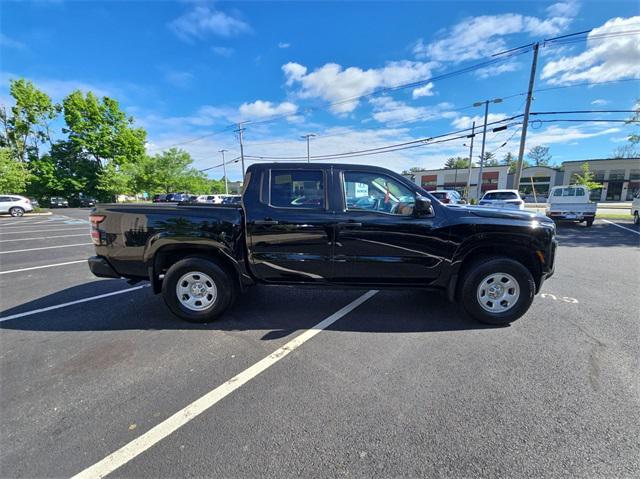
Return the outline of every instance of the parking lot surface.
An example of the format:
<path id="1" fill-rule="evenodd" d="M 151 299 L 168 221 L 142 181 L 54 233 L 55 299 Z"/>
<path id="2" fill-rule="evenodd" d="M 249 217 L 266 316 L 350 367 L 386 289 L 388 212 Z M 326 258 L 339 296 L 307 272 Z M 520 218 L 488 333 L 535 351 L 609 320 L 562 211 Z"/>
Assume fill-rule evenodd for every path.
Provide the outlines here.
<path id="1" fill-rule="evenodd" d="M 0 319 L 1 429 L 0 470 L 2 477 L 69 477 L 87 470 L 138 438 L 156 437 L 110 473 L 109 477 L 527 477 L 638 477 L 640 473 L 640 229 L 629 222 L 596 222 L 592 228 L 576 225 L 559 226 L 556 274 L 546 282 L 528 313 L 509 327 L 493 328 L 465 319 L 456 307 L 437 294 L 418 291 L 382 291 L 362 297 L 366 291 L 259 287 L 249 289 L 221 320 L 201 326 L 178 321 L 146 286 L 92 277 L 84 260 L 93 253 L 88 233 L 87 210 L 58 210 L 50 217 L 0 218 Z M 171 432 L 158 432 L 156 426 L 275 352 L 277 357 L 264 369 Z M 329 317 L 307 342 L 290 351 L 291 341 Z"/>

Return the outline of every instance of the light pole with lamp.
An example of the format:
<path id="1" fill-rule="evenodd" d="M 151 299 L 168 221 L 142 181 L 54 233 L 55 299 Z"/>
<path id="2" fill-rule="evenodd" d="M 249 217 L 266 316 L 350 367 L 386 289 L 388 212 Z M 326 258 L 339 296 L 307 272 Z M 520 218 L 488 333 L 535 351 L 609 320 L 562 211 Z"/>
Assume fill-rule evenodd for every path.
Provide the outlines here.
<path id="1" fill-rule="evenodd" d="M 479 200 L 481 196 L 483 167 L 484 165 L 484 161 L 486 138 L 486 134 L 488 117 L 488 113 L 489 103 L 501 103 L 503 99 L 497 98 L 492 100 L 486 100 L 481 102 L 477 102 L 473 104 L 474 107 L 478 107 L 484 104 L 485 108 L 482 142 L 480 159 L 479 172 L 478 182 L 477 189 L 477 199 Z"/>

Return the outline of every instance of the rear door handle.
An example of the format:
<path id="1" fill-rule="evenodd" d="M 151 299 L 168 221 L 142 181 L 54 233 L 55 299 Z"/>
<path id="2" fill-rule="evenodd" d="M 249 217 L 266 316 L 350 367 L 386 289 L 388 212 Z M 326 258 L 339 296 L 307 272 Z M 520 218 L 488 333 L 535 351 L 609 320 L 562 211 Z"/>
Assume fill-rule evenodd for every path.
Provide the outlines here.
<path id="1" fill-rule="evenodd" d="M 337 226 L 342 227 L 362 227 L 362 223 L 350 221 L 346 222 L 339 222 L 338 221 Z"/>
<path id="2" fill-rule="evenodd" d="M 252 223 L 252 224 L 257 225 L 276 225 L 280 223 L 276 220 L 266 219 L 262 220 L 254 220 Z"/>

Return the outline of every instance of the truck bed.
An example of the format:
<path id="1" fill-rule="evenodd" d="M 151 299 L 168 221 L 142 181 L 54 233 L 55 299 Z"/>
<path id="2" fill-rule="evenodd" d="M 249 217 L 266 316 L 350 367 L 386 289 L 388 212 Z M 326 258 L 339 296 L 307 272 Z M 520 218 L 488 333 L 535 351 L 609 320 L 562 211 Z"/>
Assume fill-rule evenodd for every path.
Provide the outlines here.
<path id="1" fill-rule="evenodd" d="M 99 244 L 95 244 L 97 254 L 108 259 L 111 266 L 119 276 L 147 278 L 155 253 L 162 248 L 170 251 L 173 246 L 178 245 L 183 241 L 196 242 L 204 248 L 216 248 L 234 258 L 244 257 L 243 238 L 243 212 L 241 206 L 187 203 L 177 204 L 166 203 L 162 204 L 101 204 L 92 212 L 92 216 L 105 216 L 99 227 Z"/>

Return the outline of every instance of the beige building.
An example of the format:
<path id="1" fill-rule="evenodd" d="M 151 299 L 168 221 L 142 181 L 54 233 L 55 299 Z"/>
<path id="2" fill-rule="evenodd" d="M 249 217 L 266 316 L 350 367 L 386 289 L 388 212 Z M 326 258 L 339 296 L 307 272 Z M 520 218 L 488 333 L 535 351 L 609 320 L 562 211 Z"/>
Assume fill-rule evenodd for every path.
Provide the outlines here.
<path id="1" fill-rule="evenodd" d="M 413 173 L 413 181 L 424 188 L 429 191 L 440 189 L 446 189 L 455 190 L 464 195 L 467 182 L 469 176 L 468 169 L 437 169 L 435 170 L 424 170 Z M 483 167 L 481 191 L 485 192 L 492 189 L 502 189 L 507 188 L 508 170 L 508 166 L 500 166 L 496 167 Z M 476 192 L 479 180 L 479 168 L 475 167 L 471 169 L 471 185 L 470 198 L 477 198 Z"/>
<path id="2" fill-rule="evenodd" d="M 535 190 L 535 195 L 546 199 L 550 188 L 554 186 L 572 184 L 575 180 L 575 174 L 582 174 L 582 166 L 586 161 L 591 172 L 595 173 L 595 180 L 604 186 L 591 192 L 591 200 L 603 202 L 630 201 L 640 190 L 640 157 L 631 159 L 596 159 L 565 161 L 560 168 L 545 167 L 547 166 L 523 168 L 519 190 L 523 196 L 532 196 Z M 468 169 L 435 169 L 415 172 L 411 177 L 414 182 L 427 190 L 446 189 L 453 189 L 464 195 L 468 176 Z M 513 174 L 509 174 L 507 166 L 483 167 L 482 192 L 492 189 L 513 189 Z M 479 168 L 475 167 L 471 169 L 471 189 L 469 198 L 477 198 L 476 194 L 478 182 Z"/>
<path id="3" fill-rule="evenodd" d="M 632 159 L 607 159 L 566 161 L 561 164 L 564 171 L 564 176 L 562 184 L 571 184 L 574 180 L 576 174 L 582 174 L 582 163 L 588 163 L 590 171 L 595 174 L 595 180 L 603 185 L 601 189 L 592 191 L 591 196 L 592 200 L 597 201 L 630 201 L 640 190 L 640 158 Z"/>

